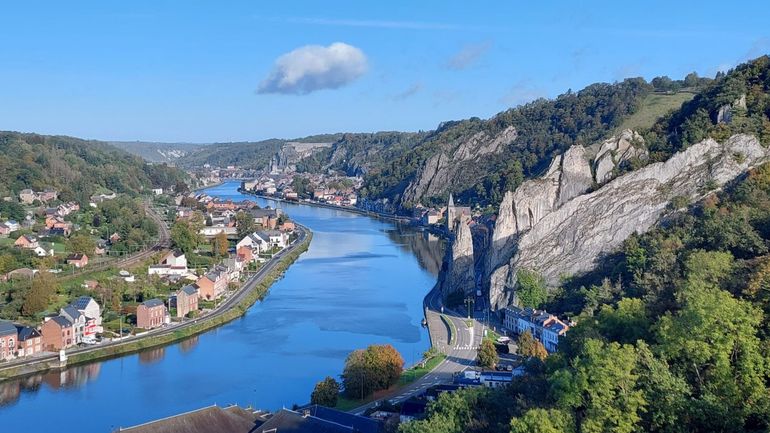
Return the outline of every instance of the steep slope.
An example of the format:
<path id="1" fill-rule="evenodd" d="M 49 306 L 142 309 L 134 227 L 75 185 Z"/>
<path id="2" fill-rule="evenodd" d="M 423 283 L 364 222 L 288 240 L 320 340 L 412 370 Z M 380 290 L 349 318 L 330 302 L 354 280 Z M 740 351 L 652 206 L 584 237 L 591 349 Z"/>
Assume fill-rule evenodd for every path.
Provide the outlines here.
<path id="1" fill-rule="evenodd" d="M 450 191 L 467 203 L 499 203 L 505 191 L 515 189 L 523 180 L 543 171 L 552 158 L 575 144 L 587 145 L 605 137 L 628 116 L 636 111 L 652 87 L 642 79 L 629 79 L 617 84 L 594 84 L 576 93 L 568 92 L 553 100 L 540 100 L 506 111 L 486 120 L 476 118 L 443 124 L 412 149 L 367 178 L 365 194 L 372 199 L 390 199 L 407 208 L 418 203 L 433 204 L 443 202 Z"/>
<path id="2" fill-rule="evenodd" d="M 150 162 L 157 163 L 175 163 L 180 159 L 199 151 L 208 144 L 188 143 L 176 143 L 154 142 L 132 141 L 111 141 L 107 143 L 130 153 L 141 157 Z"/>
<path id="3" fill-rule="evenodd" d="M 103 188 L 122 193 L 135 194 L 153 187 L 170 187 L 186 177 L 180 170 L 161 164 L 148 164 L 140 158 L 102 142 L 85 140 L 62 136 L 50 136 L 12 132 L 0 132 L 0 191 L 4 195 L 17 194 L 21 189 L 28 188 L 39 190 L 50 187 L 60 190 L 60 197 L 64 200 L 86 201 L 90 195 Z"/>
<path id="4" fill-rule="evenodd" d="M 730 182 L 753 167 L 767 161 L 769 154 L 754 136 L 735 135 L 722 144 L 710 138 L 691 146 L 664 162 L 655 163 L 617 178 L 593 192 L 576 196 L 568 201 L 553 206 L 538 221 L 521 231 L 513 232 L 501 226 L 497 228 L 493 238 L 497 240 L 517 236 L 512 257 L 507 263 L 492 270 L 489 276 L 489 292 L 491 304 L 498 308 L 509 305 L 514 299 L 517 271 L 523 269 L 534 270 L 541 274 L 552 287 L 558 285 L 561 277 L 579 274 L 592 270 L 600 256 L 616 249 L 633 233 L 643 233 L 657 223 L 671 203 L 690 203 Z M 571 183 L 562 172 L 558 185 L 559 191 Z M 528 199 L 538 200 L 537 196 Z"/>

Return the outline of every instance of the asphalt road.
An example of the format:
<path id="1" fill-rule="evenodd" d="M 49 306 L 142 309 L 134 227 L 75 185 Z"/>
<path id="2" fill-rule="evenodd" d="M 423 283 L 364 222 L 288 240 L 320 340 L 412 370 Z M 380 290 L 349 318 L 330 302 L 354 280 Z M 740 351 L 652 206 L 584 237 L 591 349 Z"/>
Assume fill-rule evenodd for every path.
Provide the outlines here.
<path id="1" fill-rule="evenodd" d="M 349 411 L 356 414 L 363 414 L 367 409 L 375 407 L 384 400 L 388 400 L 394 403 L 400 403 L 432 386 L 452 382 L 455 374 L 463 371 L 476 364 L 477 350 L 482 338 L 482 328 L 478 321 L 473 320 L 471 328 L 466 325 L 467 318 L 452 310 L 444 308 L 442 314 L 442 303 L 439 291 L 435 288 L 425 298 L 426 313 L 429 323 L 439 323 L 438 315 L 443 314 L 453 325 L 452 333 L 456 330 L 454 341 L 449 342 L 447 332 L 433 332 L 434 337 L 442 334 L 441 341 L 433 341 L 433 346 L 447 348 L 445 360 L 423 377 L 387 396 Z"/>

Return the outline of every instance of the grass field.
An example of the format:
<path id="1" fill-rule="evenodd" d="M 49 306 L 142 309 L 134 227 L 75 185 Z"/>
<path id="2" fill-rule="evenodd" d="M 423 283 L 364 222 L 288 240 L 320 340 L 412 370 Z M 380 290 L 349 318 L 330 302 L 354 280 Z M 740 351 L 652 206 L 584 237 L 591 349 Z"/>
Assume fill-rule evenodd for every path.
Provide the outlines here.
<path id="1" fill-rule="evenodd" d="M 638 131 L 652 126 L 657 119 L 673 110 L 680 108 L 683 103 L 693 98 L 694 94 L 687 92 L 682 92 L 673 94 L 661 93 L 651 93 L 645 98 L 639 111 L 628 117 L 617 130 L 618 132 L 627 129 Z"/>

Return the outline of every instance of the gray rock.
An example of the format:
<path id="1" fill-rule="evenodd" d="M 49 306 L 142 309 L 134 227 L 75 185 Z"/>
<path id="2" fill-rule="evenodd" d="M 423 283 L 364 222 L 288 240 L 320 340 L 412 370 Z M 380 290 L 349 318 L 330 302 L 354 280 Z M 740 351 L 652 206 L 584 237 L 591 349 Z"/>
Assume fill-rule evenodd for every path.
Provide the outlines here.
<path id="1" fill-rule="evenodd" d="M 451 149 L 433 156 L 426 161 L 420 169 L 413 180 L 407 185 L 401 198 L 401 203 L 417 203 L 425 197 L 437 196 L 441 195 L 450 189 L 454 181 L 465 175 L 464 171 L 467 164 L 479 162 L 486 157 L 500 153 L 506 145 L 516 140 L 518 134 L 516 128 L 512 126 L 508 126 L 499 133 L 492 135 L 482 131 L 477 133 L 466 139 L 450 144 Z"/>
<path id="2" fill-rule="evenodd" d="M 615 169 L 623 163 L 631 160 L 635 158 L 646 159 L 648 155 L 647 151 L 643 147 L 644 141 L 641 135 L 627 128 L 617 136 L 612 137 L 604 141 L 601 145 L 594 159 L 595 183 L 602 184 L 608 181 L 613 177 Z"/>
<path id="3" fill-rule="evenodd" d="M 448 261 L 446 271 L 446 275 L 441 285 L 443 294 L 447 295 L 459 290 L 466 294 L 474 293 L 476 286 L 474 259 L 473 241 L 470 228 L 468 224 L 469 218 L 464 215 L 457 219 L 453 232 L 453 241 L 447 256 Z"/>
<path id="4" fill-rule="evenodd" d="M 601 256 L 617 249 L 633 233 L 644 233 L 657 223 L 674 197 L 683 197 L 692 203 L 708 193 L 707 186 L 722 186 L 748 170 L 768 160 L 768 153 L 754 136 L 737 135 L 722 143 L 707 139 L 672 156 L 668 161 L 652 164 L 614 179 L 595 191 L 578 196 L 543 216 L 527 232 L 519 233 L 514 246 L 510 247 L 513 253 L 510 260 L 489 272 L 489 298 L 494 308 L 498 309 L 506 306 L 514 299 L 516 270 L 526 268 L 540 272 L 551 286 L 557 286 L 561 277 L 580 274 L 593 269 Z"/>
<path id="5" fill-rule="evenodd" d="M 559 192 L 558 205 L 561 205 L 578 196 L 584 193 L 592 187 L 593 183 L 593 178 L 590 165 L 586 157 L 586 152 L 584 146 L 572 146 L 563 155 L 561 167 L 561 177 L 559 181 Z"/>

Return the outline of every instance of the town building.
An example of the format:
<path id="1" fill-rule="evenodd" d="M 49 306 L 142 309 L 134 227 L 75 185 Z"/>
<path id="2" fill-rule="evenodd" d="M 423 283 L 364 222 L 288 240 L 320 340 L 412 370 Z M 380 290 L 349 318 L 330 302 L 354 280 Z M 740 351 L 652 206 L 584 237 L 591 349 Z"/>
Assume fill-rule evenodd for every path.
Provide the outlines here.
<path id="1" fill-rule="evenodd" d="M 21 326 L 17 325 L 18 338 L 17 351 L 17 356 L 22 357 L 34 355 L 43 351 L 42 335 L 37 329 L 27 326 Z"/>
<path id="2" fill-rule="evenodd" d="M 174 298 L 176 310 L 176 317 L 181 318 L 187 316 L 192 311 L 198 311 L 198 304 L 199 296 L 198 287 L 194 285 L 186 285 L 177 292 Z"/>
<path id="3" fill-rule="evenodd" d="M 318 405 L 312 405 L 294 410 L 283 409 L 276 413 L 253 431 L 257 433 L 295 432 L 300 433 L 322 432 L 327 433 L 379 433 L 383 431 L 383 425 L 377 420 Z"/>
<path id="4" fill-rule="evenodd" d="M 88 255 L 80 253 L 75 253 L 68 256 L 66 260 L 68 265 L 76 266 L 74 267 L 78 268 L 82 268 L 88 265 Z"/>
<path id="5" fill-rule="evenodd" d="M 86 316 L 86 327 L 84 331 L 84 336 L 89 338 L 95 336 L 95 334 L 103 332 L 102 326 L 101 309 L 100 305 L 90 296 L 80 296 L 70 305 Z"/>
<path id="6" fill-rule="evenodd" d="M 64 316 L 57 316 L 46 318 L 41 328 L 43 350 L 56 351 L 70 347 L 75 345 L 75 333 L 72 322 Z"/>
<path id="7" fill-rule="evenodd" d="M 37 199 L 37 196 L 32 189 L 24 189 L 20 191 L 19 195 L 19 199 L 22 204 L 30 205 L 31 204 Z"/>
<path id="8" fill-rule="evenodd" d="M 554 352 L 557 350 L 560 338 L 565 335 L 569 329 L 569 325 L 559 319 L 554 315 L 548 313 L 544 310 L 537 310 L 530 308 L 509 307 L 504 310 L 504 326 L 515 333 L 520 335 L 524 332 L 529 331 L 532 336 L 543 344 L 547 351 Z"/>
<path id="9" fill-rule="evenodd" d="M 257 426 L 264 422 L 265 412 L 254 411 L 234 406 L 224 408 L 214 405 L 208 407 L 168 417 L 131 427 L 117 429 L 112 433 L 174 433 L 178 432 L 201 433 L 218 433 L 222 432 L 233 433 L 253 433 L 257 430 Z M 287 432 L 302 433 L 302 430 L 280 430 L 272 433 L 283 433 Z M 315 433 L 325 433 L 320 430 Z"/>
<path id="10" fill-rule="evenodd" d="M 18 333 L 17 329 L 13 323 L 9 321 L 2 320 L 0 323 L 0 361 L 9 360 L 15 358 L 17 350 Z"/>
<path id="11" fill-rule="evenodd" d="M 471 216 L 471 208 L 463 206 L 456 206 L 454 202 L 453 196 L 450 192 L 446 213 L 447 221 L 446 219 L 447 226 L 451 232 L 456 222 L 464 216 L 470 218 Z"/>
<path id="12" fill-rule="evenodd" d="M 151 329 L 159 327 L 166 323 L 168 314 L 165 304 L 160 299 L 152 299 L 142 303 L 138 306 L 136 311 L 137 323 L 137 327 L 145 329 Z"/>
<path id="13" fill-rule="evenodd" d="M 14 242 L 14 246 L 26 249 L 34 249 L 40 246 L 39 245 L 37 238 L 31 235 L 22 235 Z"/>
<path id="14" fill-rule="evenodd" d="M 189 274 L 189 270 L 187 266 L 187 260 L 184 253 L 179 250 L 174 250 L 167 253 L 161 260 L 160 264 L 148 266 L 148 275 L 158 275 L 163 276 L 172 275 L 185 276 Z"/>
<path id="15" fill-rule="evenodd" d="M 216 267 L 202 276 L 196 281 L 196 284 L 199 288 L 199 296 L 207 300 L 211 300 L 219 298 L 226 291 L 228 283 L 227 273 L 226 270 L 220 269 Z"/>

